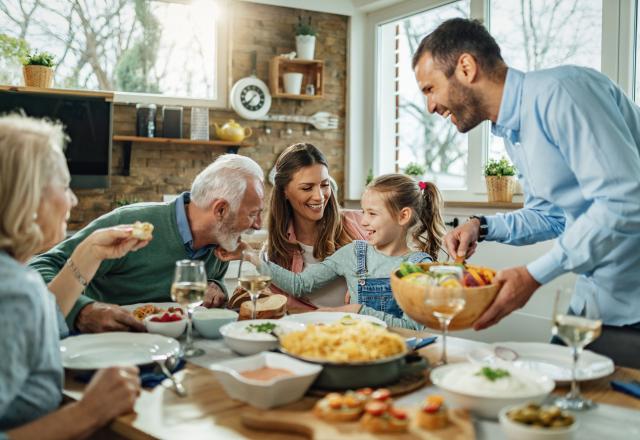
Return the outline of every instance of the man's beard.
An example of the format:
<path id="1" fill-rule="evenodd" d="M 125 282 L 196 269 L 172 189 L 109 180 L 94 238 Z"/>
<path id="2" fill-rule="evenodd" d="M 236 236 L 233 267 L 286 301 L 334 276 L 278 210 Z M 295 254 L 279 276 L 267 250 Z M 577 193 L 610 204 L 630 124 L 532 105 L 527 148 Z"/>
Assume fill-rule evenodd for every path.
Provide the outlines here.
<path id="1" fill-rule="evenodd" d="M 475 92 L 458 81 L 453 75 L 449 81 L 449 91 L 448 98 L 449 104 L 448 108 L 452 114 L 456 119 L 456 127 L 460 133 L 465 133 L 474 128 L 486 119 L 484 108 L 480 99 Z"/>
<path id="2" fill-rule="evenodd" d="M 226 219 L 214 227 L 214 234 L 216 241 L 220 247 L 229 252 L 232 252 L 236 250 L 238 246 L 241 233 L 233 231 L 233 224 L 235 219 L 235 215 L 229 214 L 227 219 Z"/>

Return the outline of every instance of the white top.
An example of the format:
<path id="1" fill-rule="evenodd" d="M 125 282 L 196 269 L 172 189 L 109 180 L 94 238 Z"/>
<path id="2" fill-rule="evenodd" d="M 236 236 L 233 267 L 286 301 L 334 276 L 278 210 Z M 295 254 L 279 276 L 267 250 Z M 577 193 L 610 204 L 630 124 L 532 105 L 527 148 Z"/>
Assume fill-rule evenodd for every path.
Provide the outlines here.
<path id="1" fill-rule="evenodd" d="M 323 307 L 335 307 L 345 305 L 345 296 L 348 289 L 345 279 L 341 277 L 332 281 L 326 285 L 310 294 L 306 295 L 316 306 Z M 313 256 L 313 246 L 309 246 L 299 242 L 298 243 L 303 250 L 303 258 L 305 268 L 311 265 L 321 262 Z"/>

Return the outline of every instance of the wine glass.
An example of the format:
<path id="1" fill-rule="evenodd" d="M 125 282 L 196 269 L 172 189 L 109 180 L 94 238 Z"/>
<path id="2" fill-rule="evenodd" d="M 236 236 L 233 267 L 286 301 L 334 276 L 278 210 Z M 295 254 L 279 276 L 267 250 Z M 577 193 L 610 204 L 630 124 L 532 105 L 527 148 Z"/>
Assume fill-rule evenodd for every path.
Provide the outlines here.
<path id="1" fill-rule="evenodd" d="M 176 262 L 174 280 L 171 289 L 171 299 L 187 309 L 188 322 L 186 342 L 183 348 L 183 356 L 188 358 L 203 355 L 205 350 L 194 348 L 192 334 L 192 317 L 195 307 L 201 305 L 207 288 L 207 278 L 203 261 L 191 260 L 181 260 Z"/>
<path id="2" fill-rule="evenodd" d="M 446 365 L 448 363 L 447 358 L 447 353 L 446 338 L 449 325 L 452 320 L 464 307 L 466 302 L 464 292 L 462 287 L 450 287 L 428 286 L 425 298 L 425 304 L 432 308 L 432 314 L 438 319 L 442 333 L 442 348 L 441 359 L 434 366 Z"/>
<path id="3" fill-rule="evenodd" d="M 559 308 L 559 303 L 563 294 L 568 289 L 559 289 L 556 293 L 554 308 L 552 334 L 560 339 L 571 348 L 573 357 L 571 391 L 564 396 L 555 399 L 554 404 L 561 408 L 578 411 L 593 408 L 596 404 L 580 395 L 580 391 L 576 376 L 577 364 L 580 354 L 585 346 L 600 336 L 602 323 L 599 310 L 594 292 L 589 289 L 585 294 L 585 301 L 582 311 L 577 314 L 570 314 Z"/>
<path id="4" fill-rule="evenodd" d="M 257 300 L 260 292 L 270 285 L 271 281 L 271 271 L 265 253 L 251 248 L 243 250 L 238 272 L 238 282 L 240 287 L 248 291 L 252 302 L 252 312 L 251 319 L 256 319 Z"/>

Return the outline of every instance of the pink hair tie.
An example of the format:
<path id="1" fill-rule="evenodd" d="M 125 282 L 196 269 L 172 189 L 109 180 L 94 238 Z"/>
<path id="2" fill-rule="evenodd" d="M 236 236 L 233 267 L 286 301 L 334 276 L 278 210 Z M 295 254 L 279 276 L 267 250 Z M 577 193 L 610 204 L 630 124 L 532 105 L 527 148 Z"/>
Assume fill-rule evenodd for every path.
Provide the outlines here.
<path id="1" fill-rule="evenodd" d="M 420 189 L 424 191 L 427 187 L 428 183 L 423 181 L 419 181 L 418 184 Z"/>

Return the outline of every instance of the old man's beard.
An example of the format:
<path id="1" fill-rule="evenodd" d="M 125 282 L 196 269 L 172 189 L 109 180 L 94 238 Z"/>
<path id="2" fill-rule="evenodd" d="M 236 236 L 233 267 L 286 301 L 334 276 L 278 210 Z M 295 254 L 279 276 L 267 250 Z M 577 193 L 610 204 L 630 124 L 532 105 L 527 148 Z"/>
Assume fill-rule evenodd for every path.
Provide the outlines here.
<path id="1" fill-rule="evenodd" d="M 241 232 L 237 232 L 233 231 L 234 216 L 229 215 L 229 219 L 220 223 L 214 228 L 214 232 L 216 240 L 220 247 L 229 252 L 232 252 L 236 250 L 238 246 L 241 234 Z"/>

